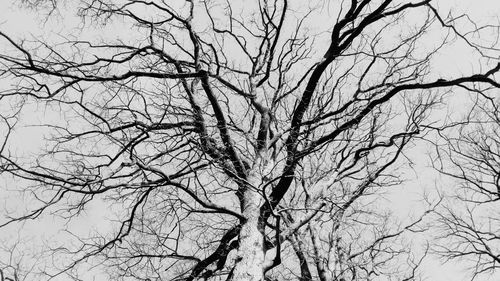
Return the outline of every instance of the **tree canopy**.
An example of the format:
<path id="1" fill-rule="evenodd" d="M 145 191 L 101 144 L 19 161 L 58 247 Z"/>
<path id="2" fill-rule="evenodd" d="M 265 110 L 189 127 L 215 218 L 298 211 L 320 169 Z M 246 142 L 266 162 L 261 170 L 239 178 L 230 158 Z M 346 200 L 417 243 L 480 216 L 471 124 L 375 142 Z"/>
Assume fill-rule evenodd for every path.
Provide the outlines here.
<path id="1" fill-rule="evenodd" d="M 22 2 L 21 7 L 45 13 L 43 30 L 60 30 L 58 35 L 22 38 L 0 27 L 0 115 L 1 119 L 0 174 L 23 192 L 25 207 L 6 207 L 0 228 L 53 215 L 66 223 L 60 227 L 68 238 L 47 244 L 39 265 L 28 270 L 39 278 L 87 278 L 89 268 L 99 268 L 112 280 L 419 280 L 419 268 L 432 247 L 415 250 L 409 237 L 435 228 L 455 237 L 433 251 L 450 258 L 472 255 L 479 260 L 476 271 L 487 272 L 496 268 L 497 254 L 485 241 L 496 237 L 492 228 L 488 234 L 442 202 L 443 198 L 422 200 L 425 207 L 403 223 L 391 215 L 383 194 L 404 184 L 406 171 L 412 170 L 411 148 L 428 143 L 435 147 L 434 162 L 436 169 L 462 182 L 468 191 L 459 201 L 473 204 L 497 201 L 499 184 L 498 131 L 492 126 L 499 126 L 498 97 L 493 94 L 500 86 L 495 77 L 500 70 L 497 45 L 498 27 L 493 24 L 477 25 L 466 15 L 442 14 L 435 1 L 358 0 L 344 1 L 218 1 L 102 0 L 63 2 L 38 0 Z M 457 71 L 439 65 L 439 58 L 457 46 L 467 49 L 462 52 L 479 66 Z M 471 98 L 466 119 L 442 111 L 452 100 Z M 17 140 L 30 137 L 29 128 L 44 139 L 32 153 L 25 153 Z M 88 222 L 89 226 L 76 226 L 71 222 L 85 216 L 88 210 L 97 210 L 101 218 Z M 0 277 L 16 280 L 33 276 L 9 263 L 1 270 L 20 277 Z M 77 17 L 77 30 L 56 25 Z M 463 236 L 460 229 L 464 224 L 468 232 Z M 468 129 L 482 136 L 466 134 Z"/>

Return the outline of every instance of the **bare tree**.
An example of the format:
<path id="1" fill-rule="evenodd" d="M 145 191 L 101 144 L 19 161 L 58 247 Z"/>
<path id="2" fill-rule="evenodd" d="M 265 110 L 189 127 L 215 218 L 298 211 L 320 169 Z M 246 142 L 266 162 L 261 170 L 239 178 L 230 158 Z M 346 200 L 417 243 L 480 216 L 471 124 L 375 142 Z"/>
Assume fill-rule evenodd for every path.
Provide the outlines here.
<path id="1" fill-rule="evenodd" d="M 436 167 L 444 174 L 454 179 L 458 187 L 454 198 L 449 203 L 462 208 L 445 207 L 439 214 L 440 233 L 442 240 L 437 246 L 437 252 L 448 260 L 462 259 L 470 262 L 470 268 L 473 278 L 486 273 L 494 273 L 499 269 L 500 245 L 500 238 L 498 234 L 500 230 L 498 206 L 500 197 L 500 116 L 499 100 L 492 89 L 476 89 L 477 93 L 470 112 L 463 121 L 450 124 L 439 132 L 446 142 L 442 145 L 437 147 L 440 161 L 436 162 Z"/>
<path id="2" fill-rule="evenodd" d="M 85 32 L 94 29 L 94 36 L 117 21 L 125 32 L 115 40 L 107 38 L 92 40 L 66 34 L 61 42 L 17 40 L 5 30 L 0 32 L 6 51 L 0 54 L 1 76 L 10 86 L 1 90 L 4 138 L 0 150 L 0 172 L 14 177 L 35 202 L 27 213 L 9 216 L 0 225 L 33 219 L 50 212 L 69 220 L 80 215 L 93 202 L 103 202 L 115 217 L 112 231 L 101 230 L 86 238 L 75 234 L 80 246 L 54 249 L 54 253 L 66 257 L 51 276 L 68 273 L 85 262 L 103 264 L 115 280 L 180 280 L 211 279 L 244 280 L 289 279 L 292 275 L 304 280 L 370 280 L 383 274 L 394 280 L 414 280 L 421 257 L 409 252 L 402 240 L 407 233 L 424 231 L 419 225 L 427 213 L 404 226 L 390 220 L 386 209 L 378 203 L 385 189 L 403 182 L 397 170 L 408 164 L 403 151 L 425 130 L 430 110 L 441 101 L 439 89 L 476 84 L 499 87 L 493 76 L 500 70 L 500 63 L 482 72 L 456 77 L 441 77 L 430 68 L 435 52 L 456 38 L 480 55 L 493 51 L 468 40 L 473 34 L 458 32 L 454 18 L 442 18 L 430 1 L 355 0 L 330 3 L 319 1 L 306 5 L 283 0 L 261 1 L 251 4 L 235 1 L 132 1 L 94 0 L 74 3 Z M 13 141 L 17 122 L 23 122 L 24 113 L 42 108 L 46 113 L 42 124 L 46 138 L 44 152 L 31 157 L 17 153 Z M 438 39 L 427 33 L 434 28 L 441 30 Z M 36 6 L 44 1 L 25 1 Z"/>

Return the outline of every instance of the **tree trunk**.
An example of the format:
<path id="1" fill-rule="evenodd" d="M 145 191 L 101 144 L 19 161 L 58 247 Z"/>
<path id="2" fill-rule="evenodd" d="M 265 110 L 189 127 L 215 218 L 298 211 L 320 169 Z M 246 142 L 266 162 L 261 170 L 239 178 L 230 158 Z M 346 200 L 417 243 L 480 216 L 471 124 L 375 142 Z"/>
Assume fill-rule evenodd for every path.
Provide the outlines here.
<path id="1" fill-rule="evenodd" d="M 262 195 L 254 188 L 260 185 L 258 184 L 246 186 L 243 195 L 242 213 L 246 220 L 241 229 L 239 239 L 239 246 L 236 263 L 230 280 L 239 281 L 260 281 L 264 280 L 264 264 L 265 260 L 264 239 L 263 231 L 259 225 L 260 212 L 260 208 L 263 201 Z M 255 176 L 250 176 L 248 180 L 252 183 L 257 183 Z"/>

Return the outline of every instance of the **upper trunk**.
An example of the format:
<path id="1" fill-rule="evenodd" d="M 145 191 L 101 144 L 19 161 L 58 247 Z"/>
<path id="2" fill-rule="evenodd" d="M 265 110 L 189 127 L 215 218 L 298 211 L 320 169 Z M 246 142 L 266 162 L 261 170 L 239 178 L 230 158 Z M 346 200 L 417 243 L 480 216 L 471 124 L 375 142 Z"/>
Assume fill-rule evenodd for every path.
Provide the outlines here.
<path id="1" fill-rule="evenodd" d="M 243 207 L 243 214 L 246 220 L 241 229 L 239 239 L 239 249 L 237 255 L 237 260 L 230 280 L 241 281 L 262 281 L 264 278 L 264 264 L 265 258 L 263 230 L 259 228 L 260 207 L 262 200 L 262 196 L 254 190 L 247 188 L 243 195 L 244 204 Z"/>
<path id="2" fill-rule="evenodd" d="M 259 155 L 252 170 L 247 177 L 247 182 L 242 189 L 242 214 L 246 219 L 241 228 L 239 238 L 239 247 L 237 255 L 237 259 L 230 280 L 241 281 L 260 281 L 264 280 L 265 261 L 264 234 L 264 229 L 262 228 L 261 213 L 261 208 L 264 201 L 263 194 L 260 189 L 262 181 L 262 174 L 270 163 L 264 163 L 262 155 Z"/>

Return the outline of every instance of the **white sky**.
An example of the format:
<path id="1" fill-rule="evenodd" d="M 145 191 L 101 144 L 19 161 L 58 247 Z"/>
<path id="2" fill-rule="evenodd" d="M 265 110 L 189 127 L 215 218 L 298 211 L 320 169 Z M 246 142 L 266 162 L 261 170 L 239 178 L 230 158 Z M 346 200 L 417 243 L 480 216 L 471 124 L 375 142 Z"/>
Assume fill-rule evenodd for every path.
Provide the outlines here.
<path id="1" fill-rule="evenodd" d="M 26 37 L 30 34 L 44 38 L 56 34 L 68 26 L 60 25 L 54 25 L 49 22 L 45 25 L 41 24 L 36 14 L 25 11 L 20 11 L 12 4 L 15 0 L 3 0 L 0 9 L 0 29 L 19 38 Z M 412 212 L 412 207 L 419 204 L 414 200 L 422 195 L 424 191 L 434 192 L 437 180 L 435 171 L 430 168 L 426 168 L 428 158 L 424 157 L 416 157 L 416 165 L 420 166 L 420 177 L 393 191 L 389 196 L 394 207 L 402 215 Z M 481 24 L 489 22 L 499 23 L 498 15 L 500 15 L 500 1 L 496 0 L 440 0 L 435 2 L 442 12 L 452 9 L 456 15 L 465 12 L 474 20 Z M 460 264 L 452 264 L 442 265 L 435 259 L 427 259 L 423 271 L 428 280 L 445 281 L 467 280 L 471 279 L 463 271 L 464 266 Z M 469 54 L 457 52 L 441 57 L 440 64 L 447 73 L 452 68 L 458 72 L 475 67 L 470 61 L 457 59 Z M 26 229 L 30 229 L 34 233 L 38 232 L 42 226 L 44 235 L 48 239 L 54 235 L 58 235 L 57 222 L 50 219 L 45 219 L 42 225 L 38 224 L 26 225 Z M 25 149 L 36 148 L 41 141 L 42 132 L 30 130 L 31 134 L 15 140 Z M 17 237 L 16 227 L 10 227 L 0 231 L 0 241 Z M 5 190 L 11 186 L 12 182 L 0 179 L 0 200 L 5 199 Z M 98 217 L 101 207 L 97 202 L 95 210 L 89 210 L 89 217 Z M 74 225 L 78 225 L 81 231 L 86 231 L 86 223 L 78 220 Z M 500 272 L 490 277 L 476 280 L 500 280 Z M 419 148 L 420 150 L 410 152 L 416 155 L 425 155 L 425 148 Z M 0 207 L 4 204 L 12 204 L 12 202 L 0 201 Z M 459 101 L 455 106 L 460 106 Z"/>

